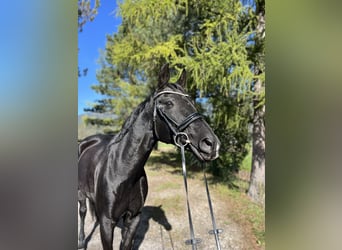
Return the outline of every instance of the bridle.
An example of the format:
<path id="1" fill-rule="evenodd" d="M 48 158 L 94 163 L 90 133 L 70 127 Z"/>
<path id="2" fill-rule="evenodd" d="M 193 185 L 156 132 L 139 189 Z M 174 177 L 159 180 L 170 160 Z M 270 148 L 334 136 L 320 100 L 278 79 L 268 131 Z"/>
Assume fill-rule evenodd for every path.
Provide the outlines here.
<path id="1" fill-rule="evenodd" d="M 153 114 L 154 130 L 155 134 L 159 140 L 159 137 L 158 132 L 156 126 L 157 112 L 160 116 L 166 123 L 173 134 L 173 138 L 175 145 L 179 147 L 184 146 L 188 145 L 186 144 L 191 144 L 191 140 L 190 142 L 189 137 L 185 132 L 182 132 L 192 123 L 196 120 L 201 118 L 202 120 L 203 116 L 197 112 L 195 112 L 187 116 L 183 121 L 179 123 L 177 122 L 168 115 L 161 109 L 158 106 L 156 100 L 160 95 L 167 94 L 173 94 L 182 96 L 187 97 L 190 95 L 179 92 L 173 91 L 161 91 L 156 94 L 153 98 L 154 102 L 154 109 Z"/>
<path id="2" fill-rule="evenodd" d="M 201 239 L 195 237 L 189 201 L 186 169 L 185 156 L 184 150 L 186 145 L 191 144 L 191 142 L 188 135 L 184 131 L 191 123 L 199 119 L 203 119 L 203 116 L 197 112 L 192 113 L 186 117 L 185 117 L 183 121 L 179 123 L 174 120 L 161 109 L 157 105 L 156 99 L 161 95 L 166 94 L 173 94 L 188 97 L 190 95 L 174 91 L 161 91 L 156 94 L 153 98 L 154 104 L 153 119 L 154 125 L 154 132 L 157 138 L 160 139 L 156 126 L 157 112 L 163 120 L 164 120 L 173 134 L 173 138 L 175 145 L 181 149 L 182 161 L 182 166 L 184 181 L 185 190 L 188 215 L 190 231 L 190 239 L 185 242 L 188 245 L 192 245 L 192 250 L 197 250 L 197 246 L 201 241 Z M 213 225 L 213 230 L 209 230 L 209 234 L 214 234 L 216 243 L 217 250 L 221 250 L 218 234 L 222 232 L 222 230 L 216 228 L 216 224 L 211 202 L 206 176 L 203 168 L 207 195 L 211 217 Z"/>

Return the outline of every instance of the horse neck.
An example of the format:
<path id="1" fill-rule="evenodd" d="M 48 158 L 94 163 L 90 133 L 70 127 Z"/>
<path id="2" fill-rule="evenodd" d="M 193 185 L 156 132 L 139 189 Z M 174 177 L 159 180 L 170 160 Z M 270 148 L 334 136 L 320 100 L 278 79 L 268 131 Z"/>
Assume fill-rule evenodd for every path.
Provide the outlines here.
<path id="1" fill-rule="evenodd" d="M 127 132 L 123 131 L 124 135 L 123 136 L 118 143 L 112 144 L 111 147 L 115 147 L 115 150 L 113 151 L 114 157 L 116 164 L 113 165 L 116 171 L 134 172 L 142 170 L 147 160 L 157 141 L 154 137 L 153 124 L 153 104 L 152 100 L 146 102 L 144 107 L 139 114 L 131 114 L 134 116 L 128 119 L 133 119 L 128 129 L 127 127 Z M 120 170 L 120 167 L 125 168 Z"/>
<path id="2" fill-rule="evenodd" d="M 143 157 L 143 155 L 148 154 L 147 158 L 155 146 L 155 144 L 157 141 L 154 136 L 153 125 L 153 104 L 147 103 L 145 108 L 136 118 L 128 132 L 126 136 L 128 138 L 130 138 L 130 142 L 128 142 L 128 147 L 134 150 L 139 156 Z"/>

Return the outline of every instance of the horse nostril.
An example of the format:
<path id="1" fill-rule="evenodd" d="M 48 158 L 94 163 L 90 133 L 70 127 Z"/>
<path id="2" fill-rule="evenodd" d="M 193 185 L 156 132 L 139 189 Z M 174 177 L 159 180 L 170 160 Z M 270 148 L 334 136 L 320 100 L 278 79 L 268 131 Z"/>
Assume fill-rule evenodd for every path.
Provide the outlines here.
<path id="1" fill-rule="evenodd" d="M 211 152 L 213 148 L 213 143 L 210 139 L 206 138 L 204 140 L 203 138 L 200 142 L 199 147 L 200 145 L 200 150 L 206 153 L 211 153 Z"/>
<path id="2" fill-rule="evenodd" d="M 208 145 L 206 146 L 212 147 L 213 143 L 208 139 L 206 139 L 208 138 L 204 139 L 204 142 Z"/>

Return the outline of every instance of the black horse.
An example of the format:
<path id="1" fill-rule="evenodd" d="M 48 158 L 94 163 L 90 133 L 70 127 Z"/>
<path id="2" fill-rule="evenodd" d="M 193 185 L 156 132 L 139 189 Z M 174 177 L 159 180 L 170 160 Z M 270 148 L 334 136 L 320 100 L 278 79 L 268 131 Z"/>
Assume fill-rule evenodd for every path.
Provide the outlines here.
<path id="1" fill-rule="evenodd" d="M 141 215 L 141 211 L 144 205 L 148 190 L 147 180 L 144 166 L 150 154 L 158 140 L 167 143 L 187 145 L 187 149 L 191 150 L 201 161 L 209 161 L 217 158 L 220 144 L 219 140 L 210 127 L 196 110 L 193 102 L 185 92 L 186 74 L 184 69 L 176 84 L 169 84 L 170 75 L 167 63 L 162 68 L 159 74 L 158 88 L 155 93 L 139 105 L 128 118 L 124 124 L 121 131 L 115 136 L 107 135 L 95 135 L 86 138 L 79 143 L 78 178 L 78 195 L 80 220 L 79 248 L 85 248 L 84 233 L 84 219 L 87 211 L 86 198 L 88 198 L 91 210 L 95 212 L 96 218 L 99 222 L 102 245 L 104 250 L 112 249 L 113 231 L 119 220 L 123 218 L 124 226 L 122 230 L 122 238 L 119 249 L 131 249 L 134 237 Z"/>

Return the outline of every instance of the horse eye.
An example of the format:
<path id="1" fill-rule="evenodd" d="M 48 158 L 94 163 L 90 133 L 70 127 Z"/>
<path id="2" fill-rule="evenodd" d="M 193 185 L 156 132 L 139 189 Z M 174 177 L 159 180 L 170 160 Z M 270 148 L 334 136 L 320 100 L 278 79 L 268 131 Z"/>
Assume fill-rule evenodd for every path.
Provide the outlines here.
<path id="1" fill-rule="evenodd" d="M 172 107 L 173 105 L 172 101 L 167 101 L 166 104 L 167 106 Z"/>

